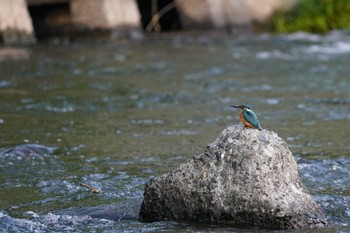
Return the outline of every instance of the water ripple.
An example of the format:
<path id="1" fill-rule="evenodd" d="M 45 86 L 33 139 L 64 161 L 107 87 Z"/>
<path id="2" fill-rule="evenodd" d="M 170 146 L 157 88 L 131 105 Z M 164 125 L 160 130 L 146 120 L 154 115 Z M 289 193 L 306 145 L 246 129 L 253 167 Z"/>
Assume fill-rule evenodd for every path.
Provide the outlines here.
<path id="1" fill-rule="evenodd" d="M 303 179 L 308 185 L 313 192 L 331 193 L 342 194 L 347 194 L 350 190 L 349 191 L 350 183 L 350 159 L 345 157 L 334 159 L 329 159 L 313 160 L 299 159 L 298 163 L 301 174 Z"/>
<path id="2" fill-rule="evenodd" d="M 224 73 L 224 69 L 220 67 L 211 67 L 211 68 L 197 72 L 198 73 L 193 73 L 186 76 L 186 79 L 189 80 L 198 80 L 203 78 L 207 78 L 214 77 L 220 75 Z"/>
<path id="3" fill-rule="evenodd" d="M 321 196 L 317 195 L 316 197 L 315 195 L 315 200 L 320 204 L 322 208 L 326 213 L 327 218 L 331 225 L 340 226 L 350 226 L 350 224 L 348 220 L 350 217 L 350 196 L 331 195 L 327 195 Z"/>
<path id="4" fill-rule="evenodd" d="M 31 219 L 26 219 L 16 218 L 12 217 L 5 213 L 1 212 L 0 211 L 1 229 L 7 232 L 74 232 L 99 231 L 106 228 L 112 230 L 114 227 L 115 222 L 110 220 L 104 219 L 95 219 L 89 216 L 85 215 L 78 216 L 76 215 L 61 215 L 50 213 L 42 215 L 33 212 L 29 212 L 25 215 L 30 216 Z"/>
<path id="5" fill-rule="evenodd" d="M 331 55 L 334 54 L 339 54 L 350 53 L 350 43 L 340 41 L 332 44 L 320 45 L 312 45 L 304 49 L 303 51 L 307 53 L 314 54 L 312 53 L 327 54 Z"/>

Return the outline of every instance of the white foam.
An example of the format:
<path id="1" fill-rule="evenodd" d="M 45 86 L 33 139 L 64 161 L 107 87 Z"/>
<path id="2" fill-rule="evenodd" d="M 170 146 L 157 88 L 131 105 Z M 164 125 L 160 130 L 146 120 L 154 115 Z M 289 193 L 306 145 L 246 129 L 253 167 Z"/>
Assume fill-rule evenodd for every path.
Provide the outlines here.
<path id="1" fill-rule="evenodd" d="M 350 43 L 349 43 L 341 41 L 331 44 L 321 45 L 312 45 L 302 50 L 305 51 L 307 53 L 311 53 L 330 54 L 337 54 L 350 53 Z"/>
<path id="2" fill-rule="evenodd" d="M 265 60 L 263 59 L 277 58 L 287 60 L 295 60 L 296 58 L 290 54 L 281 52 L 279 50 L 275 50 L 273 51 L 265 51 L 257 52 L 256 54 L 256 58 L 258 59 Z"/>
<path id="3" fill-rule="evenodd" d="M 289 34 L 285 36 L 285 39 L 289 41 L 305 41 L 318 42 L 322 40 L 322 36 L 314 34 L 312 34 L 304 32 L 299 32 L 295 33 Z"/>

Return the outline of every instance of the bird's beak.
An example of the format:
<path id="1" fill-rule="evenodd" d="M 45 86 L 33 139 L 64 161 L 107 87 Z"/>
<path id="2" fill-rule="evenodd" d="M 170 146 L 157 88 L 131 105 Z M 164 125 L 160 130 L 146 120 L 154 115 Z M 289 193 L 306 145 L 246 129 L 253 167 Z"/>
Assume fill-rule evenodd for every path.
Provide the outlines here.
<path id="1" fill-rule="evenodd" d="M 240 106 L 237 106 L 233 105 L 229 107 L 237 108 L 240 108 Z"/>

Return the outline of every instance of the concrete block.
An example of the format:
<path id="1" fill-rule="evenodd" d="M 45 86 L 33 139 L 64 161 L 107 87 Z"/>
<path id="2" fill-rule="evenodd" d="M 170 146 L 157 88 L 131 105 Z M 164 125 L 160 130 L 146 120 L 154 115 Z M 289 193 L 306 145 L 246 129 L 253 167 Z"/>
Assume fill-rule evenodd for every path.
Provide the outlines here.
<path id="1" fill-rule="evenodd" d="M 135 0 L 72 0 L 70 3 L 70 7 L 72 16 L 72 20 L 74 24 L 78 27 L 83 30 L 99 30 L 111 31 L 115 33 L 126 34 L 131 34 L 135 32 L 140 32 L 141 28 L 141 24 L 139 11 Z"/>
<path id="2" fill-rule="evenodd" d="M 1 0 L 0 15 L 0 40 L 5 44 L 11 45 L 14 44 L 32 44 L 36 42 L 35 36 L 31 18 L 29 14 L 25 0 Z"/>

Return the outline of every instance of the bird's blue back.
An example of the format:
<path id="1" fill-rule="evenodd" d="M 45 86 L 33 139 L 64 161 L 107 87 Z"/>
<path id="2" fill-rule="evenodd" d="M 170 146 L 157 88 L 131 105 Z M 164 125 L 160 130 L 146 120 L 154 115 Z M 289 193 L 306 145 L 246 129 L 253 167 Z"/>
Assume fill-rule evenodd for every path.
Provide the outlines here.
<path id="1" fill-rule="evenodd" d="M 243 110 L 243 116 L 248 122 L 254 126 L 254 127 L 259 128 L 260 124 L 260 123 L 256 115 L 253 111 Z"/>

